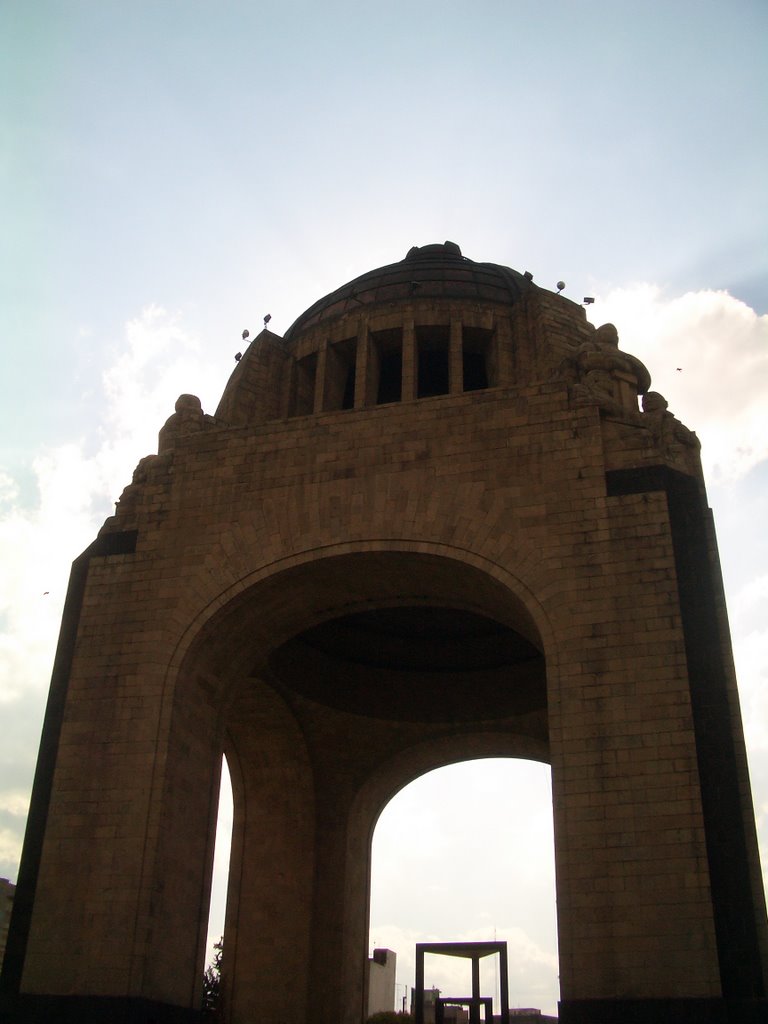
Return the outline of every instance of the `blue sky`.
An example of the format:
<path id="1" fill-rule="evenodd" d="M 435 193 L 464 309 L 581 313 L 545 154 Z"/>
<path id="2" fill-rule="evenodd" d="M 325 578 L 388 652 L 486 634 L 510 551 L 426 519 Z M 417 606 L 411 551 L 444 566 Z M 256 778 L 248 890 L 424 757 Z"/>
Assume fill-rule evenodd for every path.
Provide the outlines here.
<path id="1" fill-rule="evenodd" d="M 0 399 L 5 416 L 0 457 L 0 549 L 6 583 L 0 601 L 0 708 L 9 740 L 0 756 L 0 873 L 13 877 L 69 562 L 92 538 L 181 392 L 194 391 L 213 412 L 246 327 L 254 334 L 267 312 L 279 334 L 315 299 L 368 268 L 401 259 L 411 245 L 455 239 L 468 257 L 529 270 L 545 288 L 564 278 L 570 298 L 595 295 L 592 319 L 617 323 L 623 348 L 643 358 L 673 411 L 699 434 L 720 538 L 764 850 L 768 843 L 768 703 L 766 692 L 768 584 L 768 316 L 768 69 L 768 7 L 762 2 L 499 2 L 282 3 L 8 0 L 0 8 Z M 411 925 L 381 919 L 378 930 Z"/>

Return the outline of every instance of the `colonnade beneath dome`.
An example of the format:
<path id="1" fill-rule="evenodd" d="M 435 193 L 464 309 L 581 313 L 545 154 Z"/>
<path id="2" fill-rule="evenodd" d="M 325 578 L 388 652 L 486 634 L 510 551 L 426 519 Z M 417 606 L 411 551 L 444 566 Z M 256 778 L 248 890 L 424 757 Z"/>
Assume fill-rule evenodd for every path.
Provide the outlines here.
<path id="1" fill-rule="evenodd" d="M 430 323 L 409 319 L 387 327 L 388 318 L 362 322 L 354 336 L 341 338 L 323 337 L 315 350 L 296 359 L 290 384 L 289 416 L 307 415 L 343 409 L 363 409 L 378 405 L 448 394 L 455 395 L 495 386 L 503 375 L 501 350 L 509 334 L 509 323 L 498 322 L 488 326 L 487 316 L 482 327 L 455 317 L 448 320 L 442 312 L 437 312 Z"/>

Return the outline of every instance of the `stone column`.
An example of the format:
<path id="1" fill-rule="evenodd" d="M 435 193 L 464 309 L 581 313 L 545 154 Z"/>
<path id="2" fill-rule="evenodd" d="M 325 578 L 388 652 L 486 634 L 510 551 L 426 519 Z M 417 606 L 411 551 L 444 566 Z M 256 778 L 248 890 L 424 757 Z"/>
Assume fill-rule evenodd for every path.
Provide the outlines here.
<path id="1" fill-rule="evenodd" d="M 449 388 L 451 394 L 459 394 L 463 392 L 463 343 L 462 324 L 460 320 L 452 319 L 450 326 L 449 376 Z"/>
<path id="2" fill-rule="evenodd" d="M 365 991 L 365 971 L 367 963 L 367 941 L 370 855 L 369 832 L 357 826 L 351 831 L 348 800 L 338 800 L 338 794 L 329 789 L 325 795 L 318 798 L 316 833 L 312 933 L 309 967 L 309 999 L 315 1024 L 358 1024 L 366 1018 Z"/>
<path id="3" fill-rule="evenodd" d="M 416 399 L 417 389 L 417 370 L 418 362 L 416 348 L 415 328 L 413 320 L 406 320 L 403 326 L 402 345 L 402 384 L 401 401 L 410 401 Z"/>
<path id="4" fill-rule="evenodd" d="M 369 380 L 370 374 L 370 345 L 368 328 L 365 322 L 361 321 L 358 328 L 356 354 L 356 367 L 355 388 L 354 409 L 361 409 L 372 404 L 371 392 L 372 386 Z"/>
<path id="5" fill-rule="evenodd" d="M 315 388 L 313 409 L 314 415 L 323 411 L 324 404 L 326 373 L 328 358 L 328 339 L 325 337 L 318 351 L 317 362 L 315 377 Z"/>

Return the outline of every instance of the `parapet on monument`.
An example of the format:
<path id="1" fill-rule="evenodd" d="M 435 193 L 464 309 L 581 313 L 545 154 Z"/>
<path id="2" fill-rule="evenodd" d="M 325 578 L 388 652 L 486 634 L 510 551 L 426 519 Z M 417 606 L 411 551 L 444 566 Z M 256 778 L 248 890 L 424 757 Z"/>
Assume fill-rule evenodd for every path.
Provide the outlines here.
<path id="1" fill-rule="evenodd" d="M 198 1020 L 221 758 L 226 753 L 234 789 L 234 828 L 224 949 L 224 987 L 229 1023 L 360 1024 L 365 1015 L 371 836 L 380 811 L 401 786 L 440 764 L 486 756 L 526 757 L 552 765 L 563 1024 L 755 1022 L 766 1018 L 766 925 L 748 775 L 716 549 L 694 434 L 673 417 L 640 361 L 619 349 L 616 328 L 588 324 L 582 307 L 505 267 L 471 261 L 449 242 L 412 249 L 401 262 L 367 273 L 317 302 L 281 337 L 265 329 L 245 350 L 213 415 L 187 394 L 161 431 L 158 454 L 144 458 L 98 538 L 73 564 L 3 974 L 7 1021 L 188 1022 Z"/>

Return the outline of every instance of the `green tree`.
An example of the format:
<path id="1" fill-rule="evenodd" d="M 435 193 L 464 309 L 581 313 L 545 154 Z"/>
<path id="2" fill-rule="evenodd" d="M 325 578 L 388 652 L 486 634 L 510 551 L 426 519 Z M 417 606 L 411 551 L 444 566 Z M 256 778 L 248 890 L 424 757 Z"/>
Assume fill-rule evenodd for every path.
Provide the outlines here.
<path id="1" fill-rule="evenodd" d="M 388 1011 L 381 1011 L 372 1015 L 367 1019 L 366 1024 L 410 1024 L 413 1020 L 411 1014 L 402 1012 Z"/>
<path id="2" fill-rule="evenodd" d="M 214 946 L 215 953 L 212 961 L 205 970 L 203 981 L 203 996 L 202 1007 L 204 1018 L 211 1021 L 223 1021 L 222 989 L 221 984 L 221 967 L 223 951 L 223 936 Z"/>

